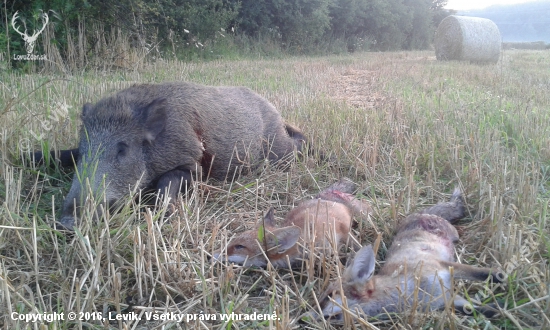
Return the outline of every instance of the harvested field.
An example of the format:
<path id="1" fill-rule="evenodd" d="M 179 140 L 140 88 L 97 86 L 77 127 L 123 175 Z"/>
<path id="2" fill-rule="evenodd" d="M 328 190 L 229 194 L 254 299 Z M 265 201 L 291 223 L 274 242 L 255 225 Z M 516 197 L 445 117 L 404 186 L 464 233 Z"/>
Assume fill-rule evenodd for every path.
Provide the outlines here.
<path id="1" fill-rule="evenodd" d="M 315 261 L 296 270 L 252 269 L 208 260 L 210 255 L 237 234 L 254 226 L 271 206 L 279 222 L 291 208 L 345 175 L 359 184 L 357 197 L 370 201 L 375 211 L 369 220 L 355 223 L 353 231 L 364 246 L 381 238 L 377 259 L 382 264 L 399 220 L 414 211 L 448 199 L 454 188 L 461 187 L 467 202 L 467 218 L 457 225 L 461 237 L 455 253 L 460 263 L 504 269 L 509 279 L 504 285 L 484 282 L 454 281 L 454 291 L 480 303 L 499 302 L 501 315 L 491 320 L 481 315 L 463 316 L 448 309 L 430 312 L 410 310 L 377 318 L 344 319 L 344 327 L 321 321 L 307 325 L 308 329 L 352 329 L 352 322 L 359 329 L 545 329 L 550 327 L 549 265 L 550 251 L 550 95 L 550 55 L 547 51 L 506 51 L 497 66 L 479 66 L 467 63 L 434 61 L 432 52 L 364 53 L 344 56 L 188 63 L 160 60 L 139 70 L 86 72 L 72 76 L 0 72 L 0 158 L 0 311 L 1 329 L 304 329 L 299 316 L 318 307 L 318 297 L 330 280 L 339 277 L 350 251 L 341 251 L 341 257 L 316 255 Z M 274 103 L 286 120 L 300 127 L 316 148 L 332 156 L 326 163 L 311 155 L 295 163 L 285 172 L 268 166 L 230 182 L 195 182 L 193 192 L 178 200 L 175 213 L 167 216 L 165 200 L 156 208 L 140 205 L 130 197 L 119 212 L 109 214 L 97 224 L 86 218 L 75 235 L 66 235 L 51 229 L 74 173 L 32 166 L 20 158 L 22 153 L 39 148 L 67 148 L 76 146 L 81 106 L 137 82 L 157 82 L 183 80 L 212 85 L 245 85 Z M 20 315 L 54 315 L 64 313 L 63 319 L 26 322 Z"/>

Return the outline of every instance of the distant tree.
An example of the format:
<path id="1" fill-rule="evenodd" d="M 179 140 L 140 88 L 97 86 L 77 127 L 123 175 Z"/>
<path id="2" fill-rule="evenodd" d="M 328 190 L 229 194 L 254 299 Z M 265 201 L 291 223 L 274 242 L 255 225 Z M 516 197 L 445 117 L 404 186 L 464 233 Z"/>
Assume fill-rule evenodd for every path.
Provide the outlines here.
<path id="1" fill-rule="evenodd" d="M 364 24 L 364 18 L 368 9 L 368 2 L 364 0 L 333 0 L 329 7 L 330 11 L 329 10 L 331 21 L 331 35 L 338 38 L 340 37 L 344 38 L 363 34 L 366 30 L 366 26 Z"/>
<path id="2" fill-rule="evenodd" d="M 409 9 L 412 14 L 411 28 L 408 31 L 407 36 L 403 45 L 403 49 L 424 49 L 428 48 L 432 41 L 434 32 L 433 20 L 433 11 L 431 8 L 432 0 L 406 0 L 405 4 Z"/>
<path id="3" fill-rule="evenodd" d="M 277 41 L 287 50 L 306 53 L 326 39 L 344 39 L 348 45 L 348 50 L 353 51 L 362 38 L 374 43 L 369 47 L 380 50 L 413 49 L 424 49 L 431 43 L 434 29 L 444 17 L 455 12 L 444 9 L 448 0 L 154 0 L 120 0 L 116 1 L 94 0 L 20 0 L 6 2 L 5 9 L 0 12 L 10 18 L 18 10 L 30 31 L 40 23 L 39 14 L 41 9 L 50 13 L 50 22 L 55 38 L 52 42 L 63 52 L 70 40 L 69 36 L 78 36 L 84 26 L 89 49 L 93 49 L 93 45 L 101 37 L 90 28 L 101 25 L 104 32 L 121 31 L 133 38 L 138 38 L 139 43 L 154 36 L 162 49 L 168 47 L 177 51 L 177 46 L 205 44 L 216 37 L 220 30 L 235 27 L 237 32 L 253 37 L 266 36 Z M 20 37 L 11 31 L 5 16 L 0 22 L 0 27 L 9 33 L 0 34 L 0 46 L 10 45 L 11 50 L 23 51 L 24 44 Z M 547 30 L 546 20 L 537 20 L 532 25 L 532 30 Z"/>
<path id="4" fill-rule="evenodd" d="M 20 25 L 26 24 L 26 28 L 31 32 L 40 21 L 38 17 L 41 10 L 50 14 L 50 21 L 49 26 L 53 27 L 55 39 L 50 41 L 56 45 L 63 55 L 68 47 L 69 35 L 75 36 L 79 33 L 84 33 L 88 42 L 87 47 L 91 50 L 100 37 L 92 27 L 102 26 L 104 32 L 121 31 L 132 39 L 138 39 L 142 40 L 146 37 L 157 37 L 161 49 L 177 43 L 188 43 L 194 47 L 193 41 L 205 44 L 219 33 L 221 28 L 226 28 L 236 20 L 239 10 L 239 3 L 226 0 L 120 0 L 116 1 L 92 0 L 20 0 L 14 2 L 9 0 L 6 8 L 1 10 L 2 14 L 8 16 L 8 27 L 4 16 L 0 23 L 1 31 L 9 31 L 10 48 L 21 53 L 22 41 L 20 37 L 11 30 L 11 18 L 15 12 L 19 10 L 19 15 L 25 22 L 19 22 Z M 0 45 L 7 45 L 7 38 L 4 34 L 0 39 Z"/>
<path id="5" fill-rule="evenodd" d="M 237 2 L 241 3 L 241 10 L 238 16 L 238 21 L 239 30 L 250 36 L 255 36 L 268 34 L 276 38 L 280 38 L 282 44 L 285 48 L 300 51 L 306 50 L 317 43 L 323 36 L 326 30 L 330 27 L 329 6 L 332 0 L 232 0 L 232 2 Z"/>
<path id="6" fill-rule="evenodd" d="M 271 1 L 261 0 L 231 0 L 232 3 L 239 3 L 241 4 L 238 16 L 236 20 L 236 24 L 240 33 L 255 37 L 272 29 L 273 31 L 274 13 L 272 10 L 273 7 Z"/>
<path id="7" fill-rule="evenodd" d="M 317 43 L 323 36 L 325 32 L 330 26 L 330 18 L 328 14 L 328 7 L 330 0 L 278 0 L 279 15 L 275 17 L 275 25 L 279 27 L 286 47 L 298 50 L 306 50 Z"/>
<path id="8" fill-rule="evenodd" d="M 213 37 L 221 28 L 225 29 L 237 18 L 240 4 L 223 0 L 158 0 L 154 1 L 138 0 L 127 0 L 136 4 L 144 24 L 149 27 L 157 29 L 162 36 L 168 36 L 170 30 L 181 40 L 185 38 L 188 34 L 186 30 L 188 31 L 199 40 L 205 41 Z"/>
<path id="9" fill-rule="evenodd" d="M 431 5 L 433 1 L 427 0 L 333 0 L 330 10 L 331 22 L 331 28 L 330 32 L 333 37 L 338 38 L 368 37 L 375 42 L 374 48 L 381 50 L 410 49 L 422 49 L 428 47 L 431 42 L 433 33 Z"/>
<path id="10" fill-rule="evenodd" d="M 412 14 L 409 8 L 403 4 L 403 0 L 368 0 L 365 15 L 362 19 L 364 25 L 369 33 L 375 40 L 377 49 L 382 50 L 392 50 L 401 49 L 406 39 L 408 33 L 412 27 Z"/>
<path id="11" fill-rule="evenodd" d="M 447 0 L 432 0 L 432 2 L 431 9 L 433 13 L 432 18 L 433 25 L 436 29 L 437 28 L 442 20 L 447 16 L 456 14 L 455 10 L 444 9 L 448 2 Z"/>

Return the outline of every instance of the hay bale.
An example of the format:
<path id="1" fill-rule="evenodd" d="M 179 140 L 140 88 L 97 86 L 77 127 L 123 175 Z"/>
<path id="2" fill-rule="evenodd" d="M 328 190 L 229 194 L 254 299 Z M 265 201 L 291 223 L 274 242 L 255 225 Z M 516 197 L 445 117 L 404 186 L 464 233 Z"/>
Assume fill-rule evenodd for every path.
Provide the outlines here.
<path id="1" fill-rule="evenodd" d="M 494 22 L 488 19 L 483 18 L 459 16 L 451 15 L 442 20 L 437 29 L 434 42 L 436 57 L 439 60 L 462 60 L 476 62 L 488 62 L 497 63 L 499 58 L 501 49 L 501 36 L 498 28 Z"/>

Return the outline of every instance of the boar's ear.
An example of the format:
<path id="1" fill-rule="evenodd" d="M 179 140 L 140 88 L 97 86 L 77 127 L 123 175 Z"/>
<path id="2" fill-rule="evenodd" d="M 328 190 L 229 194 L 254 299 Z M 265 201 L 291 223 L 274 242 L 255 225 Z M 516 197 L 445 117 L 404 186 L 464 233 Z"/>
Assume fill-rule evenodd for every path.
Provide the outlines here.
<path id="1" fill-rule="evenodd" d="M 301 229 L 296 226 L 285 227 L 276 229 L 271 233 L 267 234 L 267 239 L 266 241 L 268 249 L 278 246 L 275 253 L 281 254 L 285 253 L 289 249 L 295 245 L 301 235 Z"/>
<path id="2" fill-rule="evenodd" d="M 364 283 L 368 281 L 372 276 L 374 272 L 375 268 L 375 257 L 372 245 L 368 245 L 361 248 L 357 253 L 351 264 L 345 271 L 345 277 L 348 279 L 346 280 L 360 283 Z"/>
<path id="3" fill-rule="evenodd" d="M 274 209 L 272 206 L 265 215 L 263 219 L 263 222 L 264 226 L 271 227 L 275 227 L 276 225 L 274 217 Z"/>
<path id="4" fill-rule="evenodd" d="M 166 99 L 162 98 L 157 98 L 151 102 L 151 103 L 144 107 L 142 114 L 142 118 L 143 122 L 146 132 L 145 134 L 146 140 L 150 142 L 154 140 L 163 129 L 165 128 L 167 120 L 167 116 L 165 107 Z"/>
<path id="5" fill-rule="evenodd" d="M 93 105 L 90 103 L 85 103 L 83 106 L 82 111 L 81 118 L 84 118 L 90 115 L 91 110 L 93 109 Z"/>

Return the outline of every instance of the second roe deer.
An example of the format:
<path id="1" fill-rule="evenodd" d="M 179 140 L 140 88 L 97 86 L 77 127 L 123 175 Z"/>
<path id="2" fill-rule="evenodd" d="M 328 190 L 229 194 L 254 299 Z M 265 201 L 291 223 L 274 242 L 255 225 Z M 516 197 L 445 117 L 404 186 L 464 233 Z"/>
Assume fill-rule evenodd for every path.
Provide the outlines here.
<path id="1" fill-rule="evenodd" d="M 361 248 L 344 271 L 341 281 L 332 282 L 319 301 L 325 319 L 341 320 L 343 316 L 344 295 L 349 310 L 353 311 L 358 308 L 368 316 L 402 311 L 415 307 L 420 310 L 442 310 L 448 300 L 458 312 L 468 314 L 479 311 L 489 318 L 498 312 L 494 305 L 476 306 L 464 298 L 451 292 L 452 275 L 450 268 L 454 269 L 454 278 L 468 280 L 483 281 L 489 278 L 496 282 L 502 282 L 506 277 L 503 273 L 491 268 L 480 268 L 455 262 L 454 245 L 458 240 L 458 232 L 451 223 L 463 217 L 465 213 L 464 203 L 460 190 L 456 189 L 449 202 L 441 203 L 406 217 L 398 229 L 392 245 L 388 252 L 385 263 L 375 276 L 375 255 L 371 245 Z M 314 313 L 309 315 L 315 318 L 321 317 Z"/>

